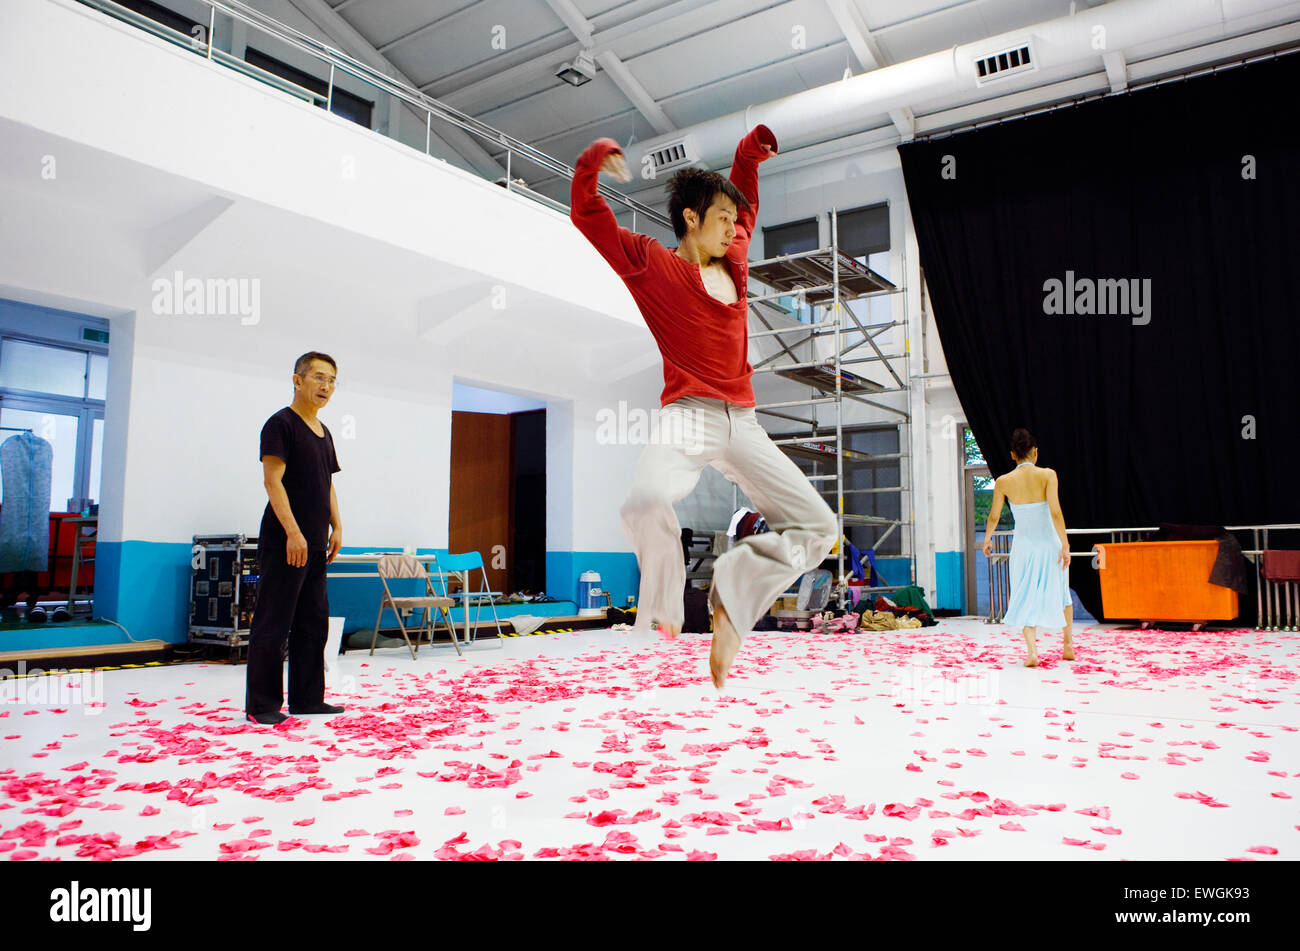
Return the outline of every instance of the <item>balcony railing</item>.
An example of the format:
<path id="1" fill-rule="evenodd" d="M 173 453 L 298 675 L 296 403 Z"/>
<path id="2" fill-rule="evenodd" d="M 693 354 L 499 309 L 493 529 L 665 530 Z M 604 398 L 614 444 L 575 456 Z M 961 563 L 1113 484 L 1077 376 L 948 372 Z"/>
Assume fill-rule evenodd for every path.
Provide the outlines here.
<path id="1" fill-rule="evenodd" d="M 573 167 L 473 117 L 447 105 L 306 34 L 276 20 L 238 0 L 198 0 L 209 9 L 205 35 L 196 37 L 179 31 L 109 0 L 78 0 L 84 4 L 224 67 L 265 83 L 286 94 L 331 111 L 338 76 L 351 76 L 382 94 L 393 97 L 425 117 L 425 153 L 430 155 L 435 123 L 453 126 L 496 148 L 506 149 L 506 175 L 496 183 L 567 215 L 569 206 L 531 189 L 516 179 L 515 160 L 521 160 L 572 181 Z M 315 59 L 329 73 L 324 96 L 250 63 L 214 44 L 220 16 L 245 24 L 248 28 Z M 672 228 L 668 217 L 600 182 L 599 191 L 609 201 L 632 212 L 631 229 L 636 230 L 639 218 L 652 221 L 666 228 Z"/>

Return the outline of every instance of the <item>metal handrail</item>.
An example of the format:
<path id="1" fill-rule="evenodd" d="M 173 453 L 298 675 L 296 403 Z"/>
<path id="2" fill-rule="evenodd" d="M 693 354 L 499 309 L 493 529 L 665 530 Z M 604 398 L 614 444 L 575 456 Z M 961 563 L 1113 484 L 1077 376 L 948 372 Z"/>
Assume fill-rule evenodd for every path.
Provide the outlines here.
<path id="1" fill-rule="evenodd" d="M 1273 523 L 1260 525 L 1224 526 L 1227 532 L 1249 531 L 1253 534 L 1255 547 L 1241 550 L 1242 555 L 1249 557 L 1256 574 L 1256 629 L 1294 631 L 1300 628 L 1300 583 L 1270 580 L 1264 577 L 1262 556 L 1268 549 L 1268 531 L 1300 531 L 1300 523 Z M 1015 530 L 1000 529 L 986 535 L 993 541 L 995 551 L 987 557 L 990 598 L 990 622 L 1000 621 L 1004 614 L 1009 594 L 1009 544 Z M 1129 528 L 1085 528 L 1067 529 L 1067 534 L 1106 534 L 1132 538 L 1144 533 L 1159 531 L 1159 527 L 1133 527 Z M 1071 557 L 1090 558 L 1096 554 L 1095 545 L 1093 550 L 1082 552 L 1069 552 Z M 1089 561 L 1099 571 L 1101 566 L 1096 561 Z M 1123 544 L 1112 540 L 1111 544 Z M 1263 543 L 1260 547 L 1261 531 Z"/>
<path id="2" fill-rule="evenodd" d="M 1100 528 L 1084 528 L 1066 529 L 1067 534 L 1115 534 L 1151 532 L 1158 531 L 1160 526 L 1148 527 Z M 1281 523 L 1279 524 L 1232 526 L 1224 526 L 1224 530 L 1229 532 L 1238 531 L 1300 530 L 1300 524 L 1292 523 Z M 998 529 L 985 537 L 1014 535 L 1014 529 Z M 1242 555 L 1261 555 L 1265 549 L 1242 549 Z M 1071 557 L 1088 557 L 1095 553 L 1090 550 L 1085 552 L 1070 552 Z M 995 553 L 990 558 L 1004 559 L 1009 557 L 1009 553 Z"/>
<path id="3" fill-rule="evenodd" d="M 154 21 L 142 25 L 139 15 L 111 0 L 78 0 L 84 4 L 113 17 L 231 68 L 232 64 L 223 60 L 220 49 L 214 58 L 213 35 L 217 10 L 330 66 L 326 104 L 332 107 L 335 72 L 341 71 L 380 91 L 406 103 L 426 115 L 426 154 L 430 155 L 431 123 L 436 118 L 506 150 L 507 156 L 505 187 L 565 213 L 569 210 L 565 205 L 513 182 L 511 165 L 515 154 L 571 182 L 575 169 L 552 156 L 385 74 L 368 65 L 237 0 L 201 0 L 210 10 L 205 42 Z M 598 182 L 597 191 L 633 213 L 633 229 L 639 214 L 665 227 L 672 227 L 667 217 L 650 207 Z M 238 71 L 249 74 L 246 63 Z"/>

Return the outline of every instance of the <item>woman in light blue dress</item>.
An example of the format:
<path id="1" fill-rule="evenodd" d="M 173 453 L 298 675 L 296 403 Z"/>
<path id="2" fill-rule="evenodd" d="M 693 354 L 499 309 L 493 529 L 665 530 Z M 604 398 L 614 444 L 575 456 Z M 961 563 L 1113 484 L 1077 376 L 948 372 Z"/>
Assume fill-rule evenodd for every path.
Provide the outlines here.
<path id="1" fill-rule="evenodd" d="M 1010 503 L 1014 519 L 1014 529 L 1010 558 L 1011 593 L 1003 622 L 1008 628 L 1022 628 L 1028 652 L 1025 666 L 1037 666 L 1036 632 L 1039 627 L 1063 630 L 1063 660 L 1075 660 L 1072 642 L 1072 604 L 1068 581 L 1069 550 L 1065 524 L 1058 497 L 1058 477 L 1053 469 L 1036 467 L 1038 449 L 1032 435 L 1024 428 L 1013 432 L 1011 452 L 1016 468 L 997 479 L 983 547 L 986 556 L 991 554 L 993 533 L 1000 517 L 1004 499 Z"/>

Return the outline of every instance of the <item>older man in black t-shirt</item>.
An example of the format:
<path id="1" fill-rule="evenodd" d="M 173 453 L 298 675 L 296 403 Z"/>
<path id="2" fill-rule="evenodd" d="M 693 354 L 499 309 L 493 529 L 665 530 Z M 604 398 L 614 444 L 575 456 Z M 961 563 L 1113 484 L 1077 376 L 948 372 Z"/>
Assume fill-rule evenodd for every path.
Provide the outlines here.
<path id="1" fill-rule="evenodd" d="M 288 719 L 280 710 L 283 702 L 283 662 L 287 640 L 289 668 L 289 707 L 292 714 L 333 714 L 344 709 L 324 703 L 324 647 L 329 629 L 325 568 L 337 555 L 341 542 L 341 523 L 331 475 L 339 469 L 330 432 L 316 416 L 332 396 L 337 370 L 335 361 L 326 354 L 310 351 L 297 359 L 293 373 L 294 401 L 271 417 L 262 428 L 260 452 L 268 501 L 260 527 L 258 560 L 260 572 L 257 604 L 250 631 L 245 708 L 250 721 L 274 725 Z"/>

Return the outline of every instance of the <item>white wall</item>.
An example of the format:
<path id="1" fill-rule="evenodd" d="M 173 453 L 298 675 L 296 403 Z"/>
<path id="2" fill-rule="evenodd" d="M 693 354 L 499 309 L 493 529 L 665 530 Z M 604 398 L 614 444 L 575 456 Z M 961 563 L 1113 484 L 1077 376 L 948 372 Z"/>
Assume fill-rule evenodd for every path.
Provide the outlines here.
<path id="1" fill-rule="evenodd" d="M 572 521 L 574 536 L 572 551 L 629 551 L 629 546 L 623 534 L 619 514 L 643 449 L 644 443 L 612 442 L 607 440 L 608 427 L 602 427 L 602 420 L 620 412 L 620 402 L 628 413 L 639 412 L 651 415 L 657 411 L 663 383 L 661 371 L 658 364 L 632 377 L 591 392 L 573 402 L 573 474 Z"/>
<path id="2" fill-rule="evenodd" d="M 124 535 L 137 541 L 176 541 L 182 525 L 186 535 L 240 531 L 254 536 L 265 504 L 257 436 L 266 418 L 292 400 L 291 375 L 295 351 L 272 349 L 247 362 L 181 360 L 178 350 L 156 350 L 138 342 L 132 374 L 132 405 L 122 510 L 128 515 Z M 342 471 L 334 477 L 348 544 L 446 544 L 450 433 L 449 398 L 450 378 L 442 374 L 396 397 L 345 385 L 320 414 L 332 432 Z M 339 373 L 358 370 L 343 358 Z"/>

